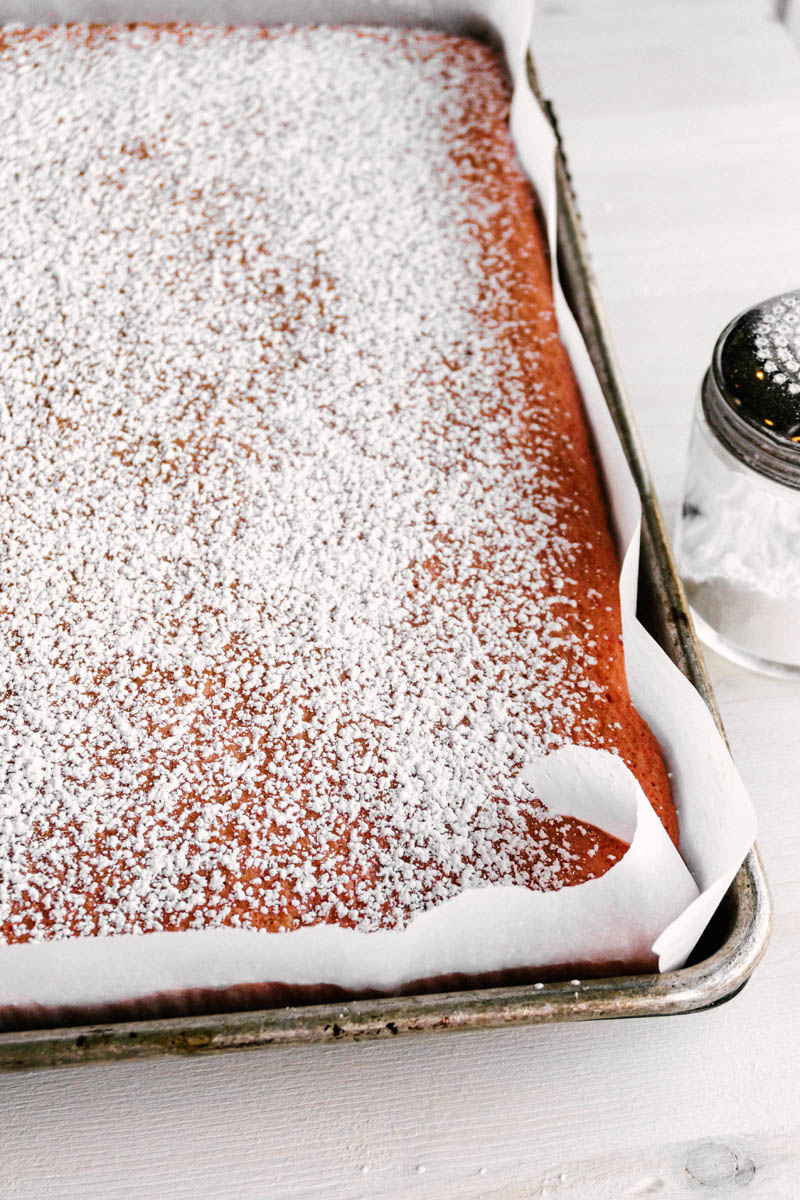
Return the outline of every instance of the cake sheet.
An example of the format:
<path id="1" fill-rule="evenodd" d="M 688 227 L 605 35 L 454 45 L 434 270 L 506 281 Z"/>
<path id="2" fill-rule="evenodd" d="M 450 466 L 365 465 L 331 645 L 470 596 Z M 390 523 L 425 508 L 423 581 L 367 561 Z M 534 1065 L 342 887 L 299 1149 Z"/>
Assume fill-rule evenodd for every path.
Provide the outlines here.
<path id="1" fill-rule="evenodd" d="M 523 775 L 551 811 L 590 822 L 631 843 L 627 855 L 602 877 L 579 886 L 548 893 L 496 884 L 466 891 L 415 917 L 403 930 L 367 933 L 326 924 L 279 935 L 231 929 L 76 939 L 0 947 L 0 1007 L 92 1007 L 181 990 L 276 982 L 300 987 L 325 983 L 355 992 L 375 989 L 389 994 L 424 979 L 571 964 L 629 963 L 671 970 L 683 964 L 754 841 L 754 812 L 730 756 L 701 698 L 638 622 L 635 615 L 640 516 L 639 497 L 579 331 L 557 284 L 556 305 L 561 333 L 580 385 L 611 502 L 621 553 L 620 590 L 628 679 L 633 701 L 659 740 L 668 766 L 682 832 L 678 855 L 634 776 L 619 759 L 603 751 L 571 746 L 528 762 Z M 72 20 L 130 21 L 136 19 L 260 23 L 400 24 L 432 27 L 460 33 L 491 33 L 500 40 L 514 80 L 511 128 L 520 160 L 543 201 L 555 270 L 555 146 L 552 131 L 525 81 L 524 64 L 532 17 L 531 0 L 490 0 L 465 4 L 452 0 L 418 0 L 406 3 L 336 0 L 242 2 L 220 9 L 209 4 L 82 4 L 69 1 L 58 5 L 0 6 L 2 18 L 30 23 Z"/>

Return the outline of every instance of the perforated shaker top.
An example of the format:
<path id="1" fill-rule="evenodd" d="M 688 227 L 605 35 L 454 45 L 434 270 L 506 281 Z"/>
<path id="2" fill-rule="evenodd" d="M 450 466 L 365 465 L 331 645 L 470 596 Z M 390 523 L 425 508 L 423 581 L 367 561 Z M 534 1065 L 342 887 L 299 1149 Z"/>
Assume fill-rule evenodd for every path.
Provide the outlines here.
<path id="1" fill-rule="evenodd" d="M 714 374 L 721 393 L 738 417 L 768 436 L 800 446 L 800 290 L 773 297 L 749 309 L 734 320 L 723 333 L 718 342 L 714 358 Z"/>

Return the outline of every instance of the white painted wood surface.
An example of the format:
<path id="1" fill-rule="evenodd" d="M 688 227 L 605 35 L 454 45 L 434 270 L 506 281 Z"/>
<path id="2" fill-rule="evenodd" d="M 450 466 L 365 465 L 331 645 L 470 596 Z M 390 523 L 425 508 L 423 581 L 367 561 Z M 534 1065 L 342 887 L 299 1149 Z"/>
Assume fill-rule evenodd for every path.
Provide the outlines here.
<path id="1" fill-rule="evenodd" d="M 760 814 L 760 842 L 776 901 L 776 931 L 767 957 L 742 995 L 721 1010 L 674 1018 L 421 1037 L 392 1042 L 242 1053 L 196 1061 L 152 1061 L 0 1077 L 0 1196 L 16 1200 L 161 1198 L 447 1198 L 599 1200 L 631 1196 L 791 1199 L 800 1196 L 800 817 L 797 761 L 800 685 L 753 676 L 709 654 L 710 667 L 733 750 Z M 545 88 L 557 104 L 607 312 L 656 483 L 670 522 L 678 505 L 692 398 L 716 334 L 729 317 L 754 300 L 800 283 L 800 58 L 767 0 L 540 0 L 535 49 Z"/>
<path id="2" fill-rule="evenodd" d="M 785 0 L 785 7 L 779 7 L 781 18 L 785 23 L 790 36 L 794 39 L 796 45 L 800 50 L 800 4 L 795 0 Z"/>

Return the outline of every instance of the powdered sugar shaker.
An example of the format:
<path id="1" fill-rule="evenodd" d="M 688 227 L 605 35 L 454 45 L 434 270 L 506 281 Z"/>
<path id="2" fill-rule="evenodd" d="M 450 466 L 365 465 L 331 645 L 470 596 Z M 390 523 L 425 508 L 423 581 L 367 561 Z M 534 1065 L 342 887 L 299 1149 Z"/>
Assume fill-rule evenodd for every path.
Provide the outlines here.
<path id="1" fill-rule="evenodd" d="M 774 297 L 740 314 L 722 331 L 700 390 L 690 444 L 686 488 L 676 544 L 678 564 L 699 634 L 707 644 L 733 660 L 770 674 L 800 677 L 800 290 Z"/>

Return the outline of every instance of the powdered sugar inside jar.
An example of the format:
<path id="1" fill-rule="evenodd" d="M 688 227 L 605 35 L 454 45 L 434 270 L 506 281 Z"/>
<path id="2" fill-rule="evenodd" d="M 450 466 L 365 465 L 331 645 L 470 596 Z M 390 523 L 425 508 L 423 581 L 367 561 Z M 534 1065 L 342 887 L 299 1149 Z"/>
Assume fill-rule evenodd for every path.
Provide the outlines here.
<path id="1" fill-rule="evenodd" d="M 677 558 L 698 632 L 705 642 L 728 657 L 766 673 L 800 677 L 800 291 L 772 298 L 738 316 L 721 334 L 701 387 L 690 445 L 684 503 L 676 541 Z"/>

